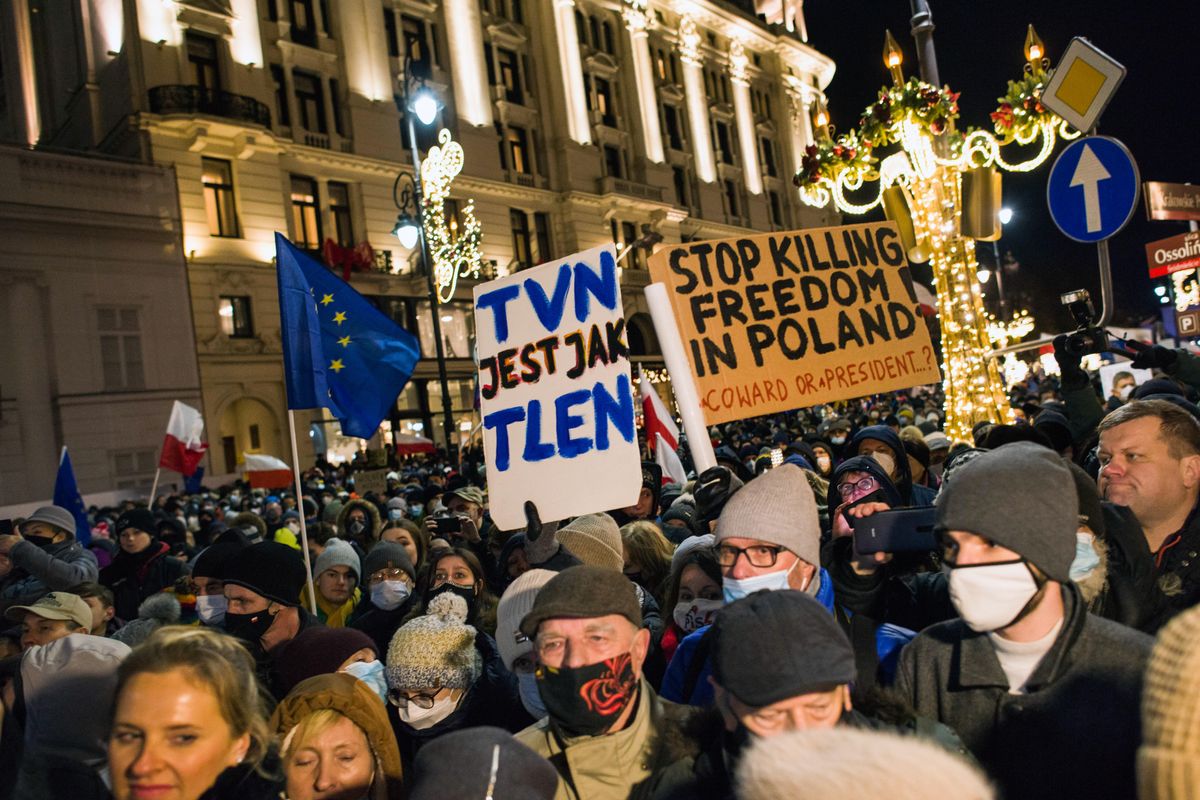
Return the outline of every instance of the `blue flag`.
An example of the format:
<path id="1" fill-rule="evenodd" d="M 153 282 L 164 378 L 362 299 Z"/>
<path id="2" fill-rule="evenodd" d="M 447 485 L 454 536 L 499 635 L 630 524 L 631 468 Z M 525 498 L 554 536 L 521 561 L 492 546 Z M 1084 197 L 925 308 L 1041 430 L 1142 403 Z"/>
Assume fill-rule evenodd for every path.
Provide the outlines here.
<path id="1" fill-rule="evenodd" d="M 282 235 L 276 234 L 277 270 L 286 383 L 289 409 L 327 408 L 340 422 L 344 435 L 367 439 L 373 436 L 408 381 L 420 356 L 417 339 L 399 326 L 328 269 L 299 250 Z"/>
<path id="2" fill-rule="evenodd" d="M 190 476 L 184 476 L 184 489 L 187 494 L 199 494 L 202 490 L 202 482 L 205 471 L 204 467 L 197 467 L 195 472 Z"/>
<path id="3" fill-rule="evenodd" d="M 53 497 L 53 504 L 69 510 L 75 519 L 76 523 L 76 540 L 86 547 L 91 541 L 90 526 L 88 522 L 85 506 L 78 488 L 71 461 L 66 447 L 64 446 L 61 453 L 60 462 L 55 482 Z"/>

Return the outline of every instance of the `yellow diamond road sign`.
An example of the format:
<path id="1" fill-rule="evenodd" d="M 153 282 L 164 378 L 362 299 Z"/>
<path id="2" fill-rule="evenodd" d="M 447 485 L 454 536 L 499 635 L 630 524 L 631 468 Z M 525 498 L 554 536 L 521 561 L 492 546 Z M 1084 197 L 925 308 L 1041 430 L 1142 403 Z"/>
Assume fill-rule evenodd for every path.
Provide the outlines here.
<path id="1" fill-rule="evenodd" d="M 1077 37 L 1072 39 L 1047 84 L 1041 98 L 1043 104 L 1078 130 L 1084 132 L 1090 131 L 1125 76 L 1126 68 L 1098 49 L 1084 38 Z"/>

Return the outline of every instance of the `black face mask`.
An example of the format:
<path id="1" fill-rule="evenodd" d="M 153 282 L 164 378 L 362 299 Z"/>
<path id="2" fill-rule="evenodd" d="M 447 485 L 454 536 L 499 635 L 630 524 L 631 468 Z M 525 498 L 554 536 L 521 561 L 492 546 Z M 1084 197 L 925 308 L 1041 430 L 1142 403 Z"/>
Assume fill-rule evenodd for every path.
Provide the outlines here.
<path id="1" fill-rule="evenodd" d="M 459 596 L 466 602 L 468 610 L 468 620 L 473 619 L 477 600 L 475 593 L 474 587 L 465 587 L 459 586 L 447 581 L 447 582 L 429 592 L 426 605 L 435 597 L 440 594 L 447 592 L 453 593 Z"/>
<path id="2" fill-rule="evenodd" d="M 537 683 L 542 700 L 551 718 L 569 735 L 580 736 L 600 735 L 608 730 L 636 696 L 639 682 L 632 668 L 631 654 L 627 652 L 599 663 L 576 668 L 539 666 L 536 673 Z"/>
<path id="3" fill-rule="evenodd" d="M 271 627 L 276 618 L 266 610 L 262 611 L 245 614 L 226 613 L 224 618 L 223 627 L 227 633 L 249 644 L 253 653 L 262 648 L 261 639 Z"/>
<path id="4" fill-rule="evenodd" d="M 24 535 L 24 539 L 42 550 L 47 550 L 54 545 L 53 537 Z"/>

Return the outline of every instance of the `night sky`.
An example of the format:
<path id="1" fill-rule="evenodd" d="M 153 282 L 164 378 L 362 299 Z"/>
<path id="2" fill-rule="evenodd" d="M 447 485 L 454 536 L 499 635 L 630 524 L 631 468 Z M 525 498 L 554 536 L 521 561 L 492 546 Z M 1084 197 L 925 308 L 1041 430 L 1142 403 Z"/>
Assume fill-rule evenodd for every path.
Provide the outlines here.
<path id="1" fill-rule="evenodd" d="M 1026 0 L 930 0 L 941 82 L 961 92 L 958 128 L 991 127 L 989 116 L 1010 80 L 1019 78 L 1024 64 L 1023 47 L 1027 25 L 1032 22 L 1045 43 L 1053 67 L 1072 37 L 1082 36 L 1124 65 L 1129 72 L 1099 122 L 1099 133 L 1124 141 L 1138 163 L 1142 180 L 1200 183 L 1200 160 L 1195 149 L 1200 136 L 1200 62 L 1196 52 L 1200 7 L 1192 0 L 1033 2 Z M 1051 158 L 1031 174 L 1004 173 L 1004 204 L 1015 211 L 1000 243 L 1021 265 L 1016 275 L 1005 278 L 1006 296 L 1027 296 L 1040 331 L 1069 329 L 1068 313 L 1058 305 L 1058 294 L 1076 288 L 1088 288 L 1099 307 L 1099 285 L 1095 246 L 1076 243 L 1061 234 L 1050 219 L 1045 200 L 1046 179 L 1060 144 Z M 905 75 L 918 74 L 916 51 L 910 32 L 908 0 L 807 0 L 804 5 L 811 45 L 835 60 L 838 68 L 827 92 L 832 119 L 840 132 L 856 126 L 861 113 L 890 78 L 882 63 L 884 29 L 890 28 L 903 49 Z M 1147 272 L 1144 244 L 1185 231 L 1186 222 L 1148 221 L 1141 205 L 1129 225 L 1110 240 L 1116 301 L 1114 325 L 1134 324 L 1158 313 L 1159 305 Z M 991 244 L 981 243 L 979 261 L 991 261 Z M 995 291 L 994 278 L 986 290 Z"/>

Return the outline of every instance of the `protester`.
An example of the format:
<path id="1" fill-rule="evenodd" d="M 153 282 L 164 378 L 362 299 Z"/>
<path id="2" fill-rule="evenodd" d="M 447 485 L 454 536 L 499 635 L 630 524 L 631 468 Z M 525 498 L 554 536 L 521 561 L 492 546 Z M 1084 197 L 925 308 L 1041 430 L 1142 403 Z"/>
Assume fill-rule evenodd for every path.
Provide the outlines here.
<path id="1" fill-rule="evenodd" d="M 111 636 L 133 648 L 145 641 L 152 633 L 162 627 L 179 624 L 181 620 L 182 610 L 180 603 L 174 594 L 167 593 L 158 593 L 149 597 L 139 606 L 137 618 L 127 622 Z"/>
<path id="2" fill-rule="evenodd" d="M 363 632 L 373 640 L 379 652 L 385 653 L 394 633 L 414 611 L 417 605 L 416 584 L 416 573 L 405 548 L 398 544 L 380 539 L 363 560 L 363 571 L 366 577 L 368 595 L 359 602 L 347 625 Z"/>
<path id="3" fill-rule="evenodd" d="M 26 651 L 36 646 L 44 645 L 73 634 L 89 634 L 94 624 L 91 608 L 79 595 L 59 591 L 48 593 L 30 606 L 10 606 L 5 613 L 6 620 L 21 623 L 21 648 Z"/>
<path id="4" fill-rule="evenodd" d="M 694 753 L 695 747 L 683 729 L 691 712 L 660 700 L 641 672 L 650 646 L 650 634 L 642 626 L 640 603 L 631 583 L 616 571 L 583 564 L 559 573 L 538 592 L 532 610 L 521 621 L 520 631 L 535 642 L 538 661 L 537 678 L 540 695 L 549 715 L 517 735 L 518 740 L 552 762 L 559 774 L 558 800 L 626 798 L 637 788 L 639 794 L 646 793 L 653 776 L 675 761 Z"/>
<path id="5" fill-rule="evenodd" d="M 274 712 L 269 724 L 281 741 L 281 755 L 286 775 L 286 797 L 290 800 L 323 800 L 335 798 L 374 800 L 399 800 L 403 797 L 401 759 L 382 699 L 363 682 L 345 674 L 321 674 L 295 685 Z"/>
<path id="6" fill-rule="evenodd" d="M 91 610 L 92 614 L 92 624 L 89 631 L 92 635 L 103 636 L 110 636 L 122 626 L 123 622 L 115 617 L 114 599 L 112 592 L 108 588 L 94 582 L 81 584 L 71 588 L 70 592 L 82 598 Z"/>
<path id="7" fill-rule="evenodd" d="M 385 525 L 379 536 L 380 542 L 388 542 L 397 544 L 404 548 L 415 572 L 419 573 L 424 566 L 429 544 L 428 538 L 415 523 L 407 519 L 402 519 Z"/>
<path id="8" fill-rule="evenodd" d="M 356 551 L 362 556 L 376 540 L 382 526 L 379 510 L 373 503 L 362 499 L 352 499 L 345 503 L 337 513 L 336 522 L 337 537 L 353 544 Z"/>
<path id="9" fill-rule="evenodd" d="M 672 559 L 665 597 L 664 607 L 671 615 L 660 643 L 663 659 L 669 663 L 682 639 L 711 623 L 716 613 L 724 604 L 721 570 L 712 551 L 713 535 L 706 535 L 686 539 L 677 549 Z"/>
<path id="10" fill-rule="evenodd" d="M 665 537 L 657 523 L 642 520 L 629 523 L 620 529 L 623 551 L 623 571 L 626 577 L 650 593 L 661 606 L 665 581 L 669 574 L 671 559 L 674 548 Z"/>
<path id="11" fill-rule="evenodd" d="M 120 551 L 112 563 L 99 573 L 99 582 L 113 591 L 117 616 L 123 619 L 136 619 L 139 605 L 151 595 L 172 587 L 185 572 L 184 565 L 177 560 L 169 557 L 170 546 L 158 540 L 155 533 L 157 526 L 153 513 L 147 508 L 136 508 L 122 514 L 117 521 L 115 532 L 120 545 Z"/>
<path id="12" fill-rule="evenodd" d="M 344 627 L 362 597 L 359 586 L 362 569 L 361 561 L 357 553 L 351 545 L 339 539 L 330 541 L 314 565 L 314 583 L 316 590 L 317 618 L 328 627 Z"/>
<path id="13" fill-rule="evenodd" d="M 451 593 L 459 596 L 466 602 L 468 609 L 467 623 L 489 635 L 495 633 L 495 619 L 496 599 L 487 588 L 484 570 L 479 560 L 473 551 L 463 548 L 451 548 L 432 552 L 430 558 L 430 581 L 426 596 L 425 609 L 436 596 L 445 593 Z"/>
<path id="14" fill-rule="evenodd" d="M 885 425 L 872 425 L 858 431 L 848 445 L 852 455 L 873 455 L 883 465 L 884 470 L 895 485 L 905 506 L 927 506 L 932 504 L 935 493 L 928 487 L 914 484 L 906 452 L 898 434 Z"/>
<path id="15" fill-rule="evenodd" d="M 21 603 L 31 603 L 49 591 L 65 591 L 78 584 L 97 581 L 99 573 L 96 556 L 80 545 L 76 539 L 76 520 L 68 510 L 52 505 L 39 508 L 23 521 L 17 534 L 0 536 L 0 554 L 12 563 L 7 575 L 0 576 L 0 607 Z"/>
<path id="16" fill-rule="evenodd" d="M 222 627 L 227 607 L 224 591 L 223 576 L 227 567 L 242 551 L 248 544 L 243 536 L 227 530 L 213 543 L 200 552 L 193 562 L 190 579 L 192 592 L 196 599 L 196 609 L 200 624 L 212 627 Z"/>
<path id="17" fill-rule="evenodd" d="M 980 456 L 962 468 L 944 488 L 938 504 L 938 529 L 945 538 L 951 599 L 962 618 L 924 629 L 901 654 L 895 689 L 917 712 L 951 726 L 996 782 L 1003 796 L 1030 798 L 1073 796 L 1127 798 L 1134 795 L 1134 756 L 1139 738 L 1139 706 L 1143 671 L 1150 648 L 1149 636 L 1088 614 L 1069 573 L 1075 555 L 1078 503 L 1071 474 L 1056 455 L 1039 445 L 1019 441 Z M 998 515 L 996 509 L 1021 508 L 1021 514 Z"/>
<path id="18" fill-rule="evenodd" d="M 534 569 L 522 574 L 508 587 L 499 602 L 497 612 L 497 645 L 504 667 L 517 677 L 520 701 L 533 720 L 544 718 L 548 714 L 537 689 L 536 672 L 537 663 L 533 640 L 520 630 L 521 621 L 532 608 L 538 593 L 557 573 L 547 570 Z"/>
<path id="19" fill-rule="evenodd" d="M 556 794 L 558 777 L 553 767 L 544 759 L 500 728 L 482 726 L 448 734 L 431 742 L 417 754 L 408 800 L 474 800 L 479 797 L 494 800 L 551 800 Z"/>
<path id="20" fill-rule="evenodd" d="M 108 768 L 115 800 L 135 800 L 155 796 L 192 800 L 265 800 L 277 797 L 281 787 L 273 777 L 279 766 L 271 749 L 266 710 L 256 678 L 254 662 L 244 647 L 230 638 L 204 628 L 171 627 L 159 631 L 120 664 L 108 746 Z M 181 745 L 189 752 L 187 758 L 180 756 Z"/>

